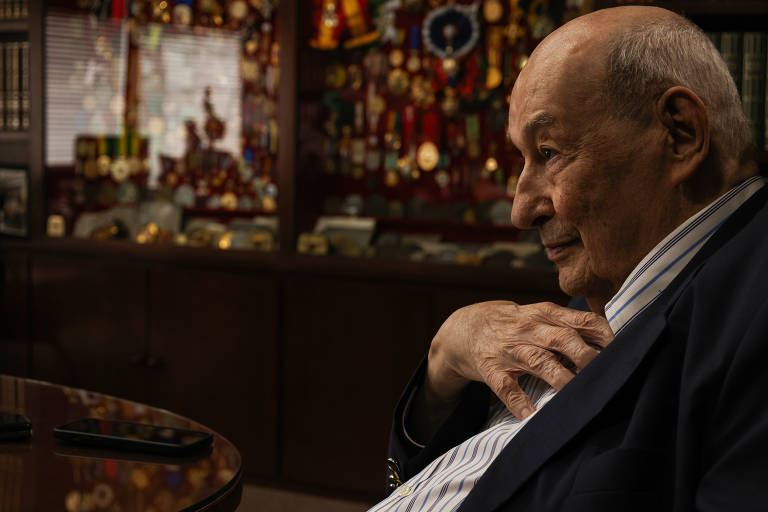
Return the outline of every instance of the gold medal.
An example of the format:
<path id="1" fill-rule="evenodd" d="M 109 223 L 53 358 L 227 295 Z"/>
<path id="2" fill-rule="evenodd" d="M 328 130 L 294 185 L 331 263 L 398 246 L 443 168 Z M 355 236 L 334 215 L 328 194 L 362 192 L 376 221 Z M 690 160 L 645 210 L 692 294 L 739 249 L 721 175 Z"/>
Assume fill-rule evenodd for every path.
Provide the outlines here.
<path id="1" fill-rule="evenodd" d="M 455 76 L 458 71 L 458 63 L 456 59 L 452 57 L 448 57 L 443 59 L 441 64 L 443 70 L 447 75 L 451 77 Z"/>
<path id="2" fill-rule="evenodd" d="M 406 63 L 406 69 L 411 73 L 417 73 L 421 68 L 421 59 L 419 56 L 418 51 L 412 51 Z"/>
<path id="3" fill-rule="evenodd" d="M 405 59 L 403 51 L 398 48 L 394 48 L 396 49 L 391 50 L 388 57 L 389 62 L 391 66 L 395 68 L 399 68 L 403 64 Z"/>
<path id="4" fill-rule="evenodd" d="M 502 18 L 504 10 L 501 0 L 485 0 L 483 7 L 483 13 L 485 20 L 489 23 L 496 23 Z"/>
<path id="5" fill-rule="evenodd" d="M 381 96 L 375 95 L 370 99 L 368 108 L 370 114 L 376 115 L 380 115 L 385 111 L 386 107 L 386 103 L 385 99 Z"/>
<path id="6" fill-rule="evenodd" d="M 399 182 L 399 176 L 397 172 L 393 170 L 387 170 L 385 177 L 385 182 L 386 186 L 391 187 L 395 187 Z"/>
<path id="7" fill-rule="evenodd" d="M 110 174 L 111 162 L 111 158 L 107 155 L 100 155 L 96 161 L 98 174 L 102 176 L 106 176 Z"/>
<path id="8" fill-rule="evenodd" d="M 391 93 L 397 96 L 402 96 L 408 91 L 409 85 L 409 78 L 407 73 L 401 69 L 393 69 L 388 76 L 387 81 L 388 87 Z"/>
<path id="9" fill-rule="evenodd" d="M 248 6 L 244 0 L 234 0 L 229 7 L 229 13 L 232 19 L 236 21 L 238 24 L 247 16 L 248 10 Z"/>
<path id="10" fill-rule="evenodd" d="M 125 180 L 129 177 L 130 173 L 129 167 L 127 161 L 124 157 L 118 157 L 113 163 L 110 169 L 110 173 L 113 179 L 118 182 L 121 182 Z"/>
<path id="11" fill-rule="evenodd" d="M 237 209 L 238 200 L 236 195 L 231 192 L 226 192 L 221 197 L 221 206 L 228 210 L 233 210 Z"/>
<path id="12" fill-rule="evenodd" d="M 427 172 L 432 171 L 437 165 L 439 158 L 439 151 L 436 145 L 432 142 L 427 141 L 421 144 L 417 151 L 416 160 L 420 169 Z"/>

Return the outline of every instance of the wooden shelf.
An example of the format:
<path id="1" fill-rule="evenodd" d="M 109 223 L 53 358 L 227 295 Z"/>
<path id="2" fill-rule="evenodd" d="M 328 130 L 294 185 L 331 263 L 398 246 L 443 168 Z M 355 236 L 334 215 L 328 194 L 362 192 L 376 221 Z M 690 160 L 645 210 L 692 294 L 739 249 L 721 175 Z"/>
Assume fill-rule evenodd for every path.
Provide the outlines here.
<path id="1" fill-rule="evenodd" d="M 0 143 L 7 142 L 27 142 L 29 139 L 29 133 L 24 131 L 0 131 Z"/>
<path id="2" fill-rule="evenodd" d="M 28 31 L 29 27 L 29 22 L 25 19 L 20 20 L 0 20 L 0 32 L 24 32 Z"/>
<path id="3" fill-rule="evenodd" d="M 447 263 L 428 263 L 372 258 L 359 258 L 336 256 L 315 256 L 299 254 L 285 254 L 278 251 L 264 252 L 249 250 L 220 250 L 212 248 L 196 248 L 162 244 L 152 245 L 142 245 L 127 241 L 65 238 L 43 238 L 39 240 L 0 239 L 0 253 L 9 251 L 25 253 L 36 256 L 53 255 L 84 259 L 135 261 L 152 266 L 190 267 L 259 272 L 337 277 L 347 279 L 370 279 L 391 282 L 426 283 L 438 285 L 481 287 L 503 290 L 558 293 L 557 274 L 554 269 L 524 268 L 520 269 L 476 266 Z"/>

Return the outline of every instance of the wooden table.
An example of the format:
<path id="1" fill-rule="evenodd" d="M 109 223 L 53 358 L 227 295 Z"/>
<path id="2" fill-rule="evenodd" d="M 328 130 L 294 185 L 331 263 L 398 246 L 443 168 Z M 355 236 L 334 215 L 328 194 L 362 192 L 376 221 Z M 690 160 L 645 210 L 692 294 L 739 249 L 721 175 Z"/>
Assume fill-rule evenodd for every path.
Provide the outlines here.
<path id="1" fill-rule="evenodd" d="M 0 510 L 26 511 L 109 512 L 160 512 L 186 510 L 234 511 L 240 502 L 242 487 L 240 454 L 229 441 L 202 425 L 168 411 L 113 397 L 38 381 L 0 375 L 0 411 L 24 413 L 31 421 L 34 429 L 30 441 L 0 442 Z M 63 443 L 53 438 L 51 430 L 55 427 L 83 417 L 127 420 L 181 428 L 211 431 L 215 435 L 211 451 L 192 457 L 176 458 L 79 447 Z"/>

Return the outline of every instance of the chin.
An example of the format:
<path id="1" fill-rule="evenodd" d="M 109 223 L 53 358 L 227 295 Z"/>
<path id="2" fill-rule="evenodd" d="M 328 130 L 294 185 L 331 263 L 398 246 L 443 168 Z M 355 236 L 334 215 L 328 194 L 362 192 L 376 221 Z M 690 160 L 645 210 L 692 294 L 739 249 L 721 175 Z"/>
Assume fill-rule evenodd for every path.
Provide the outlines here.
<path id="1" fill-rule="evenodd" d="M 611 299 L 616 292 L 610 282 L 599 277 L 588 270 L 583 268 L 561 268 L 558 273 L 559 285 L 563 292 L 572 297 L 584 297 L 592 302 L 596 302 L 604 305 Z"/>

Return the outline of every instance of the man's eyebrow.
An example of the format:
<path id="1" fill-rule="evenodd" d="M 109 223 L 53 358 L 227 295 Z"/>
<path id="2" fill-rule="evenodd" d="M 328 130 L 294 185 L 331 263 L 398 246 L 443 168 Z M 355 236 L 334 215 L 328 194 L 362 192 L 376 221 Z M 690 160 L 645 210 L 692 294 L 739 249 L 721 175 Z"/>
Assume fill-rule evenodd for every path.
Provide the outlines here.
<path id="1" fill-rule="evenodd" d="M 543 111 L 525 123 L 522 133 L 524 137 L 533 131 L 537 129 L 542 127 L 549 126 L 555 123 L 555 118 L 551 115 Z M 507 129 L 506 134 L 507 138 L 511 140 L 509 129 L 509 124 L 507 124 Z"/>
<path id="2" fill-rule="evenodd" d="M 554 124 L 555 120 L 553 116 L 549 114 L 544 112 L 537 115 L 533 118 L 525 123 L 523 130 L 524 133 L 527 133 L 541 127 L 550 125 Z"/>

